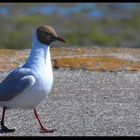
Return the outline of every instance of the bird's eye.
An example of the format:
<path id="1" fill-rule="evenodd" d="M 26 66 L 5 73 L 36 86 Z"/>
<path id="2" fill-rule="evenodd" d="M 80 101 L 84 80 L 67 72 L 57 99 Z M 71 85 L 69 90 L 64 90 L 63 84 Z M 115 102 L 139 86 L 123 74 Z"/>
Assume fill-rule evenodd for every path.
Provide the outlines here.
<path id="1" fill-rule="evenodd" d="M 52 36 L 52 34 L 47 32 L 45 32 L 45 35 L 48 36 Z"/>

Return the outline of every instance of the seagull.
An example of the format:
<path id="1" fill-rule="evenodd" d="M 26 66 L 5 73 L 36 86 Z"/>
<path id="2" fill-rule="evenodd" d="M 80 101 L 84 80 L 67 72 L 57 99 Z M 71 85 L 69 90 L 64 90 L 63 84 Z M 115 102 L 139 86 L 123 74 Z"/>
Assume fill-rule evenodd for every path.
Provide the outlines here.
<path id="1" fill-rule="evenodd" d="M 38 113 L 36 109 L 37 105 L 41 103 L 41 102 L 50 92 L 52 88 L 53 82 L 53 74 L 51 60 L 50 48 L 50 44 L 55 41 L 60 41 L 64 43 L 65 43 L 65 40 L 61 37 L 58 36 L 54 28 L 48 25 L 42 25 L 37 28 L 33 33 L 32 38 L 32 48 L 29 57 L 23 66 L 20 67 L 14 70 L 10 73 L 8 75 L 0 84 L 0 107 L 2 107 L 1 129 L 5 132 L 12 132 L 16 130 L 14 129 L 10 129 L 5 126 L 4 121 L 5 113 L 6 109 L 19 108 L 29 109 L 33 109 L 34 111 L 35 116 L 40 124 L 41 128 L 40 132 L 45 133 L 51 133 L 57 130 L 55 129 L 49 129 L 45 126 L 42 123 L 41 118 Z"/>

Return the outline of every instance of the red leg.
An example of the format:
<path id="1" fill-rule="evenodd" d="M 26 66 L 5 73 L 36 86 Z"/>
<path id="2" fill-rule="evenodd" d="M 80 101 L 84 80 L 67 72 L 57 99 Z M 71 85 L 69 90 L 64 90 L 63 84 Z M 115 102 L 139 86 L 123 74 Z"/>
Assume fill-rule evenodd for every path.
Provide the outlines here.
<path id="1" fill-rule="evenodd" d="M 34 109 L 34 113 L 41 127 L 41 131 L 39 132 L 44 133 L 52 133 L 57 130 L 55 129 L 49 129 L 42 124 L 41 119 L 35 108 Z"/>
<path id="2" fill-rule="evenodd" d="M 11 129 L 7 128 L 4 124 L 4 119 L 5 115 L 6 107 L 3 107 L 2 117 L 1 121 L 1 125 L 2 131 L 7 132 L 11 132 L 15 131 L 15 129 Z"/>

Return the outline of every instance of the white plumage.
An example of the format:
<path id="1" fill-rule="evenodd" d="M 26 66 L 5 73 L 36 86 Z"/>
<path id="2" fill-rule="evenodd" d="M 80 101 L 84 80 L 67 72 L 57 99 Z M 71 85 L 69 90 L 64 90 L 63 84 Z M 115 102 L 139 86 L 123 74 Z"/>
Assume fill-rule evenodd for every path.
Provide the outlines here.
<path id="1" fill-rule="evenodd" d="M 33 35 L 33 39 L 32 42 L 33 44 L 31 53 L 26 63 L 20 68 L 29 68 L 34 71 L 33 75 L 35 76 L 31 76 L 33 82 L 32 85 L 27 88 L 12 99 L 7 101 L 1 102 L 0 101 L 0 106 L 6 106 L 7 108 L 16 107 L 29 108 L 33 108 L 37 106 L 49 93 L 52 87 L 53 81 L 53 77 L 51 61 L 50 51 L 50 47 L 41 43 L 37 40 L 36 35 Z"/>

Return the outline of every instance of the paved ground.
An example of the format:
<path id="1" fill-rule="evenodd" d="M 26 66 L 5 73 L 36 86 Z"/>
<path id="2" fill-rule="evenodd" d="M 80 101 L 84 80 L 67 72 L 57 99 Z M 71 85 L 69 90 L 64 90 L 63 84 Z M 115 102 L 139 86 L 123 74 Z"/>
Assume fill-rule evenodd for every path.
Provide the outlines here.
<path id="1" fill-rule="evenodd" d="M 22 110 L 18 109 L 12 110 L 8 110 L 6 116 L 6 125 L 10 128 L 16 128 L 16 131 L 13 133 L 0 133 L 1 136 L 136 136 L 140 135 L 140 73 L 120 72 L 115 73 L 105 72 L 96 72 L 72 70 L 66 70 L 60 69 L 58 70 L 54 70 L 54 83 L 52 91 L 48 98 L 46 99 L 37 107 L 38 111 L 42 117 L 44 124 L 51 128 L 55 128 L 58 130 L 52 134 L 45 134 L 39 133 L 39 126 L 37 121 L 35 118 L 32 110 Z M 6 75 L 1 75 L 0 80 Z"/>

